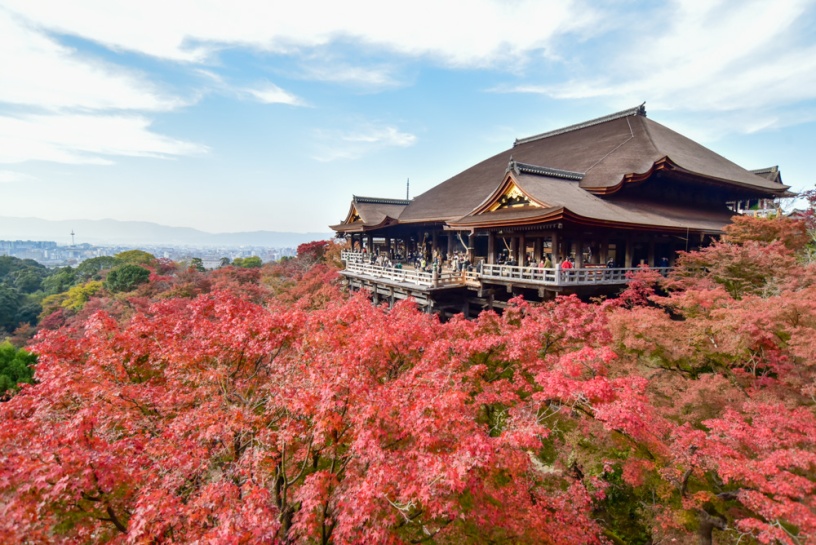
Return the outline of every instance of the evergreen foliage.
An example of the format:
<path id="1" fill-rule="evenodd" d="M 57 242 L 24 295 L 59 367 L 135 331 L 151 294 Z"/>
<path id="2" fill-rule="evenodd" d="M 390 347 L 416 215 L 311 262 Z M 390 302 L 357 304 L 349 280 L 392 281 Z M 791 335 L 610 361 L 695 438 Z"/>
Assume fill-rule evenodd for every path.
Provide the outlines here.
<path id="1" fill-rule="evenodd" d="M 147 282 L 150 277 L 150 271 L 140 266 L 132 264 L 126 264 L 115 268 L 109 272 L 104 283 L 105 288 L 112 293 L 123 292 L 130 292 L 139 285 Z"/>
<path id="2" fill-rule="evenodd" d="M 0 398 L 8 396 L 12 391 L 16 390 L 19 383 L 32 383 L 34 372 L 33 366 L 37 361 L 36 355 L 30 353 L 22 349 L 17 349 L 8 342 L 0 343 Z"/>

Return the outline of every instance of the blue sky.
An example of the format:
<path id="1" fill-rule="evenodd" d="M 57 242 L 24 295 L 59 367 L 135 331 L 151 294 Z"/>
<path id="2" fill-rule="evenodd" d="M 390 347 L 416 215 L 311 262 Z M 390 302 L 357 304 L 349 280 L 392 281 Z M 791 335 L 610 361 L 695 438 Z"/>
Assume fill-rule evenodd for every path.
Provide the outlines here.
<path id="1" fill-rule="evenodd" d="M 649 116 L 750 169 L 780 164 L 785 183 L 800 191 L 814 186 L 809 160 L 816 149 L 816 1 L 599 1 L 454 0 L 293 2 L 238 0 L 224 1 L 0 0 L 0 215 L 64 219 L 141 220 L 218 232 L 253 230 L 323 231 L 344 217 L 352 194 L 404 198 L 407 178 L 414 196 L 477 162 L 512 145 L 513 140 L 645 103 Z"/>

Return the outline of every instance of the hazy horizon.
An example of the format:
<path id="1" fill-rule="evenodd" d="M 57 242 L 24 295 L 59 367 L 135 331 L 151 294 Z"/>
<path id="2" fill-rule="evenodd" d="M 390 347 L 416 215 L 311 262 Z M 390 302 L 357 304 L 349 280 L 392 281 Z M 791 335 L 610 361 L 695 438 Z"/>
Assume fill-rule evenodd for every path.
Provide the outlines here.
<path id="1" fill-rule="evenodd" d="M 512 145 L 515 140 L 645 103 L 649 117 L 751 170 L 779 164 L 784 182 L 796 191 L 813 187 L 808 160 L 816 142 L 816 3 L 812 0 L 772 3 L 760 1 L 587 3 L 580 0 L 525 0 L 510 3 L 490 0 L 386 4 L 364 0 L 284 5 L 254 0 L 189 4 L 145 1 L 132 10 L 123 4 L 100 5 L 86 0 L 73 2 L 0 0 L 0 188 L 5 214 L 58 221 L 79 218 L 153 222 L 213 232 L 277 231 L 320 232 L 344 219 L 352 194 L 404 198 L 409 178 L 412 197 Z"/>

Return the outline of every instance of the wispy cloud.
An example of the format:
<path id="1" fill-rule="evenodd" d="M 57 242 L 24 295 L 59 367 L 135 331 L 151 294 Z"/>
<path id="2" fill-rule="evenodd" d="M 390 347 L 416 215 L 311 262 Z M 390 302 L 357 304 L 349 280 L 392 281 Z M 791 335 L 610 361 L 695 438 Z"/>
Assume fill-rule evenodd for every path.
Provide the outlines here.
<path id="1" fill-rule="evenodd" d="M 367 154 L 389 147 L 409 147 L 415 144 L 417 137 L 413 134 L 404 132 L 392 126 L 367 126 L 359 130 L 350 132 L 327 130 L 314 131 L 316 138 L 320 143 L 318 152 L 312 157 L 316 160 L 322 162 L 357 159 Z"/>
<path id="2" fill-rule="evenodd" d="M 754 132 L 792 120 L 778 112 L 779 108 L 816 98 L 816 44 L 795 38 L 811 34 L 794 31 L 808 8 L 814 5 L 814 0 L 797 0 L 775 3 L 752 0 L 736 2 L 675 2 L 662 8 L 663 12 L 648 15 L 669 24 L 642 29 L 615 50 L 611 56 L 601 55 L 602 62 L 592 64 L 593 70 L 564 83 L 528 83 L 497 87 L 493 91 L 542 94 L 559 99 L 601 99 L 617 105 L 635 103 L 646 100 L 651 110 L 702 112 L 728 119 L 733 131 Z"/>
<path id="3" fill-rule="evenodd" d="M 69 108 L 88 110 L 106 110 L 110 109 L 152 111 L 167 111 L 183 106 L 186 102 L 161 91 L 145 77 L 134 71 L 130 71 L 87 57 L 81 57 L 72 49 L 61 45 L 43 33 L 22 23 L 0 8 L 0 35 L 2 39 L 0 50 L 0 102 L 54 110 Z"/>
<path id="4" fill-rule="evenodd" d="M 340 39 L 409 56 L 428 56 L 453 66 L 485 66 L 524 56 L 533 51 L 546 51 L 554 38 L 565 33 L 591 29 L 598 19 L 598 11 L 578 0 L 518 0 L 511 2 L 495 0 L 453 0 L 445 2 L 426 0 L 395 4 L 373 0 L 348 0 L 344 2 L 325 2 L 318 6 L 308 2 L 269 2 L 265 0 L 238 0 L 230 2 L 211 2 L 144 0 L 136 6 L 100 4 L 91 0 L 31 2 L 27 0 L 4 0 L 7 8 L 51 30 L 85 38 L 115 49 L 133 51 L 160 58 L 186 62 L 200 62 L 222 47 L 241 46 L 258 50 L 288 53 L 306 48 L 318 47 Z"/>
<path id="5" fill-rule="evenodd" d="M 256 88 L 250 88 L 244 89 L 244 92 L 260 102 L 267 104 L 284 104 L 296 106 L 304 106 L 305 102 L 300 98 L 293 94 L 288 92 L 273 84 L 268 82 Z"/>
<path id="6" fill-rule="evenodd" d="M 6 170 L 0 170 L 0 183 L 11 183 L 28 182 L 36 180 L 35 177 L 27 174 L 14 171 Z"/>
<path id="7" fill-rule="evenodd" d="M 320 51 L 298 59 L 298 69 L 289 73 L 290 78 L 336 84 L 368 92 L 376 92 L 386 89 L 400 87 L 406 84 L 406 78 L 399 74 L 400 66 L 394 61 L 387 63 L 375 61 L 369 62 L 360 58 L 354 59 L 353 63 L 345 60 L 335 52 Z"/>
<path id="8" fill-rule="evenodd" d="M 0 116 L 0 163 L 17 163 L 33 160 L 72 164 L 109 164 L 113 162 L 112 157 L 121 156 L 167 158 L 198 154 L 208 151 L 205 146 L 168 137 L 151 131 L 149 118 L 133 115 L 104 115 L 56 114 L 52 115 L 30 115 L 18 117 Z"/>

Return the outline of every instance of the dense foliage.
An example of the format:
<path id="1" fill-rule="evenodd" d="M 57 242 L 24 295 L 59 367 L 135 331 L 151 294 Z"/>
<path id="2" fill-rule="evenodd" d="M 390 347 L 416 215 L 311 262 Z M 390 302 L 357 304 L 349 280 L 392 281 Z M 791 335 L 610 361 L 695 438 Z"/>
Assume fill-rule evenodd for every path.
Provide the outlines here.
<path id="1" fill-rule="evenodd" d="M 24 350 L 16 348 L 11 343 L 3 342 L 0 345 L 0 400 L 7 398 L 21 383 L 31 383 L 33 378 L 34 373 L 33 366 L 36 362 L 36 356 Z"/>
<path id="2" fill-rule="evenodd" d="M 188 269 L 156 274 L 127 294 L 93 293 L 78 311 L 55 311 L 31 348 L 39 355 L 36 380 L 0 408 L 0 542 L 349 543 L 802 543 L 816 541 L 816 266 L 810 263 L 801 225 L 738 219 L 726 240 L 680 258 L 676 272 L 667 280 L 645 268 L 619 298 L 589 304 L 571 296 L 536 306 L 517 299 L 501 316 L 486 311 L 474 322 L 456 318 L 444 323 L 404 302 L 390 310 L 372 305 L 363 294 L 343 294 L 332 266 L 338 247 L 328 243 L 303 246 L 297 259 L 259 268 L 226 267 L 209 273 Z"/>

